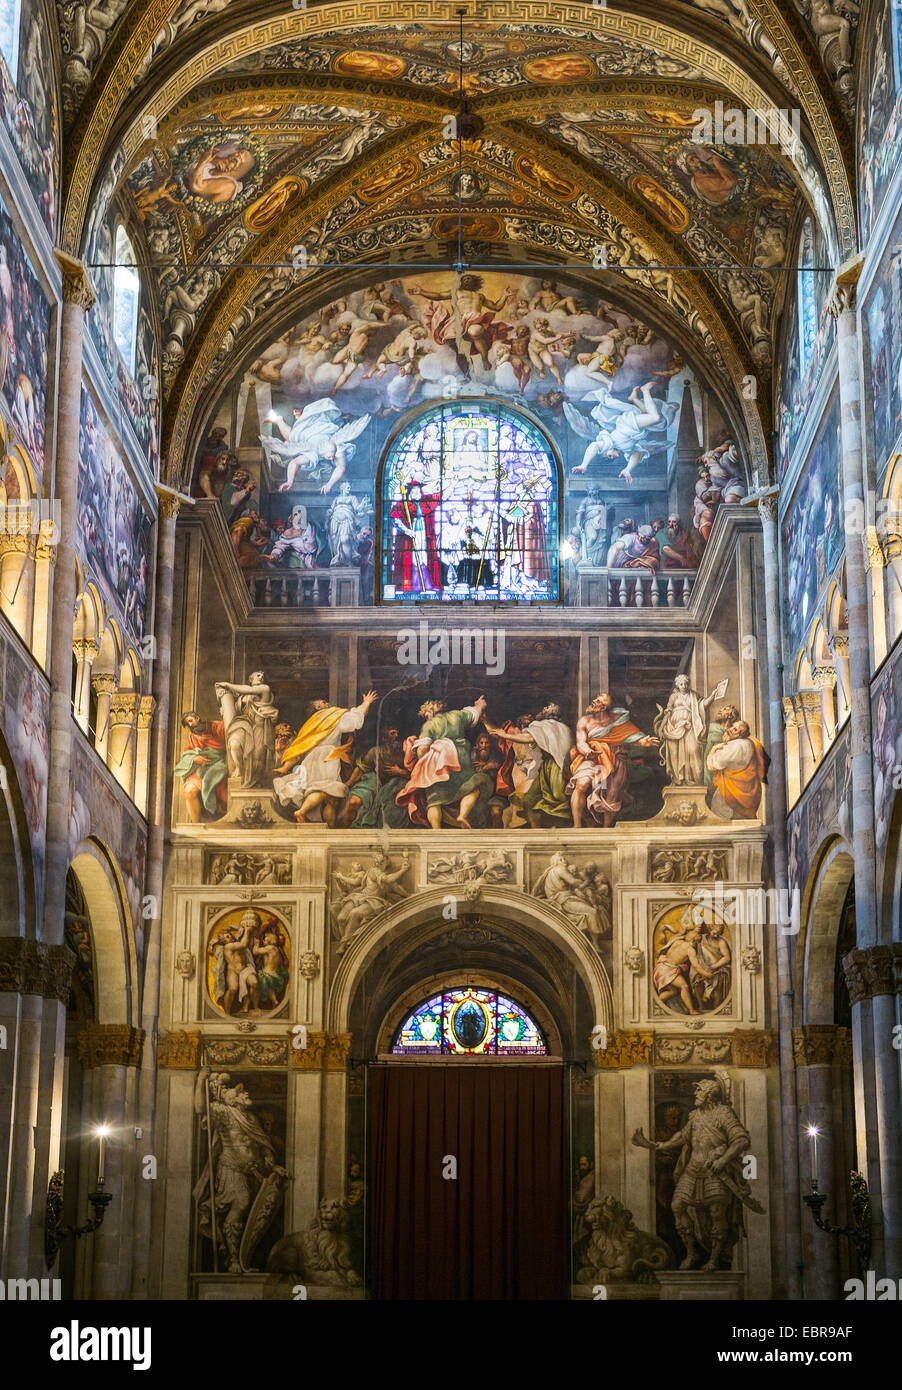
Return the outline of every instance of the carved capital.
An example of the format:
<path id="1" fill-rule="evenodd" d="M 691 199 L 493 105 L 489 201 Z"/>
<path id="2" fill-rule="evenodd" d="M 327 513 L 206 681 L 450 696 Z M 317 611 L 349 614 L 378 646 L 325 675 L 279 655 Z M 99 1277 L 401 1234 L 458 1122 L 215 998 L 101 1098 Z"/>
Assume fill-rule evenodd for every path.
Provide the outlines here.
<path id="1" fill-rule="evenodd" d="M 820 690 L 805 689 L 798 692 L 795 698 L 798 702 L 802 714 L 803 720 L 811 724 L 819 724 L 822 719 L 822 706 Z"/>
<path id="2" fill-rule="evenodd" d="M 82 1066 L 87 1069 L 108 1065 L 129 1066 L 140 1066 L 144 1032 L 123 1024 L 96 1024 L 85 1027 L 78 1033 L 78 1054 Z"/>
<path id="3" fill-rule="evenodd" d="M 799 727 L 802 722 L 802 716 L 800 712 L 796 710 L 794 703 L 793 698 L 789 696 L 783 696 L 782 701 L 784 727 L 791 728 Z"/>
<path id="4" fill-rule="evenodd" d="M 199 1064 L 202 1044 L 201 1034 L 197 1032 L 180 1031 L 166 1034 L 159 1039 L 157 1049 L 157 1066 L 174 1069 L 196 1070 Z"/>
<path id="5" fill-rule="evenodd" d="M 36 548 L 35 538 L 31 533 L 24 531 L 1 531 L 0 536 L 0 558 L 9 554 L 16 554 L 28 556 L 33 556 Z"/>
<path id="6" fill-rule="evenodd" d="M 865 949 L 855 948 L 842 959 L 842 967 L 850 999 L 853 1005 L 878 996 L 902 993 L 902 942 L 894 942 L 887 945 L 878 945 Z"/>
<path id="7" fill-rule="evenodd" d="M 55 254 L 63 274 L 63 302 L 80 306 L 85 313 L 89 312 L 96 300 L 90 278 L 83 262 L 57 249 Z"/>
<path id="8" fill-rule="evenodd" d="M 831 690 L 835 688 L 837 681 L 837 675 L 835 667 L 831 665 L 817 665 L 812 668 L 812 676 L 816 687 L 820 690 Z"/>
<path id="9" fill-rule="evenodd" d="M 133 723 L 140 698 L 135 692 L 115 691 L 110 698 L 110 725 L 113 726 Z"/>
<path id="10" fill-rule="evenodd" d="M 756 502 L 761 520 L 776 524 L 778 513 L 779 494 L 778 489 L 774 490 L 759 497 Z"/>
<path id="11" fill-rule="evenodd" d="M 36 540 L 35 551 L 35 557 L 37 561 L 48 563 L 55 566 L 57 553 L 57 546 L 50 543 L 46 536 L 39 534 Z"/>
<path id="12" fill-rule="evenodd" d="M 849 638 L 847 633 L 838 633 L 833 636 L 830 643 L 831 649 L 835 657 L 848 661 L 849 653 Z"/>
<path id="13" fill-rule="evenodd" d="M 143 730 L 150 729 L 152 725 L 154 711 L 156 702 L 153 696 L 150 695 L 140 696 L 138 707 L 137 720 L 138 728 Z"/>
<path id="14" fill-rule="evenodd" d="M 733 1064 L 738 1067 L 765 1068 L 778 1065 L 779 1043 L 777 1034 L 773 1030 L 751 1029 L 735 1029 L 732 1035 L 733 1053 Z"/>
<path id="15" fill-rule="evenodd" d="M 172 521 L 176 520 L 184 499 L 176 492 L 162 485 L 156 485 L 159 516 L 161 520 Z"/>
<path id="16" fill-rule="evenodd" d="M 40 995 L 45 998 L 55 999 L 64 1004 L 68 1003 L 75 956 L 66 945 L 50 946 L 44 943 L 19 937 L 0 937 L 0 992 Z"/>
<path id="17" fill-rule="evenodd" d="M 797 1066 L 829 1065 L 835 1062 L 847 1063 L 851 1055 L 851 1036 L 848 1030 L 838 1025 L 806 1025 L 793 1030 L 793 1049 L 794 1059 Z"/>
<path id="18" fill-rule="evenodd" d="M 601 1069 L 615 1069 L 628 1068 L 634 1065 L 650 1065 L 652 1058 L 655 1035 L 653 1030 L 616 1030 L 607 1038 L 607 1047 L 593 1051 L 592 1056 L 595 1067 Z"/>
<path id="19" fill-rule="evenodd" d="M 99 645 L 92 639 L 84 639 L 78 638 L 73 641 L 73 651 L 79 664 L 87 663 L 92 664 L 99 654 Z"/>
<path id="20" fill-rule="evenodd" d="M 862 542 L 864 553 L 864 563 L 867 570 L 884 568 L 886 564 L 886 558 L 880 536 L 876 526 L 867 526 L 862 536 Z"/>
<path id="21" fill-rule="evenodd" d="M 856 306 L 857 286 L 864 261 L 864 253 L 862 252 L 850 258 L 838 268 L 828 299 L 828 310 L 833 317 L 837 318 L 845 311 L 854 310 Z"/>
<path id="22" fill-rule="evenodd" d="M 106 696 L 112 696 L 116 689 L 117 683 L 115 675 L 108 673 L 92 673 L 91 680 L 92 689 L 97 697 Z"/>
<path id="23" fill-rule="evenodd" d="M 328 1071 L 346 1071 L 349 1060 L 352 1041 L 352 1034 L 326 1034 L 324 1058 L 324 1069 Z"/>
<path id="24" fill-rule="evenodd" d="M 296 1047 L 292 1044 L 291 1053 L 291 1064 L 295 1069 L 310 1070 L 322 1070 L 326 1044 L 326 1034 L 319 1032 L 311 1032 L 307 1034 L 306 1047 Z"/>

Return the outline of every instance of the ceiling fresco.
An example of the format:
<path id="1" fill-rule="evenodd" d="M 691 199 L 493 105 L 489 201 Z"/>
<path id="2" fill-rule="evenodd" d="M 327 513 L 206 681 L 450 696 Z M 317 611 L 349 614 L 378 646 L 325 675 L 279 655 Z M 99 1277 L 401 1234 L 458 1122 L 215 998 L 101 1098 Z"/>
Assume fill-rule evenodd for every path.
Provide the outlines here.
<path id="1" fill-rule="evenodd" d="M 595 274 L 597 289 L 630 288 L 703 348 L 715 374 L 770 377 L 772 336 L 800 191 L 823 227 L 827 252 L 835 261 L 855 234 L 846 127 L 857 18 L 856 0 L 794 0 L 799 14 L 785 15 L 775 1 L 667 0 L 652 20 L 626 10 L 577 15 L 541 0 L 524 23 L 488 0 L 474 18 L 425 20 L 410 4 L 311 5 L 294 14 L 242 0 L 100 0 L 88 5 L 59 0 L 64 107 L 75 141 L 60 240 L 92 260 L 102 248 L 99 230 L 115 205 L 142 234 L 144 258 L 153 268 L 166 448 L 183 454 L 192 428 L 183 413 L 197 408 L 235 354 L 247 356 L 292 300 L 301 309 L 339 291 L 382 267 L 389 278 L 411 259 L 448 269 L 461 257 L 475 267 L 495 263 Z M 694 140 L 697 110 L 719 101 L 739 107 L 801 105 L 800 137 L 792 149 Z M 771 428 L 765 392 L 755 410 L 762 436 Z M 460 143 L 447 129 L 448 115 L 466 119 Z"/>

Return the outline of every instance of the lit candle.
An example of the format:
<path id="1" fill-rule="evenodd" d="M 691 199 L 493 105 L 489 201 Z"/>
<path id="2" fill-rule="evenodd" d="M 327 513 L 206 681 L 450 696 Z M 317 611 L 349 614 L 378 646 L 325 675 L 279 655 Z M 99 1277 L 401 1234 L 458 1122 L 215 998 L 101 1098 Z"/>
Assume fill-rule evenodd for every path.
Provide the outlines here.
<path id="1" fill-rule="evenodd" d="M 817 1139 L 819 1132 L 818 1128 L 810 1124 L 807 1131 L 810 1138 L 811 1144 L 811 1178 L 812 1188 L 816 1190 L 818 1186 L 817 1145 Z"/>
<path id="2" fill-rule="evenodd" d="M 105 1125 L 101 1125 L 95 1130 L 99 1140 L 98 1163 L 98 1174 L 97 1176 L 98 1186 L 102 1186 L 104 1181 L 104 1146 L 105 1140 L 109 1133 L 109 1128 Z"/>

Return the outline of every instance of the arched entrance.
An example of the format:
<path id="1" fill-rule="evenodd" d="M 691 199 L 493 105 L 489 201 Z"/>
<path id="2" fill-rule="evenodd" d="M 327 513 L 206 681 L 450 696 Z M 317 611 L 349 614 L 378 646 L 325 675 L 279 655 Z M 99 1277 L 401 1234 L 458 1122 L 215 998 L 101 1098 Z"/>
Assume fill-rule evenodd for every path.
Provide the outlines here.
<path id="1" fill-rule="evenodd" d="M 568 1297 L 572 1153 L 585 1150 L 590 1168 L 594 1157 L 592 1097 L 582 1089 L 584 1135 L 576 1133 L 573 1079 L 583 1080 L 593 1026 L 610 1018 L 610 987 L 600 961 L 580 933 L 524 895 L 489 891 L 465 914 L 448 922 L 441 914 L 442 895 L 431 894 L 359 934 L 336 974 L 332 998 L 335 1022 L 351 1031 L 367 1062 L 364 1095 L 349 1098 L 348 1151 L 351 1169 L 366 1152 L 367 1240 L 364 1262 L 372 1297 L 386 1300 L 536 1300 Z M 467 1014 L 466 1025 L 458 1036 L 454 1026 Z"/>

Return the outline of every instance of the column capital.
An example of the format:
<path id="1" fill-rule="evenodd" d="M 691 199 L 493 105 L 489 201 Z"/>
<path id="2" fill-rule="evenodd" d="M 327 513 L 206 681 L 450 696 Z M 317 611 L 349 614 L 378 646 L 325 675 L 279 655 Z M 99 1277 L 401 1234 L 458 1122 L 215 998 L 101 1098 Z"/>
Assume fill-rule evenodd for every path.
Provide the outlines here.
<path id="1" fill-rule="evenodd" d="M 117 681 L 115 675 L 108 673 L 92 673 L 91 680 L 92 689 L 97 696 L 109 695 L 111 696 L 116 689 Z"/>
<path id="2" fill-rule="evenodd" d="M 776 522 L 777 518 L 780 489 L 774 485 L 750 493 L 742 499 L 742 505 L 757 508 L 762 521 Z"/>
<path id="3" fill-rule="evenodd" d="M 145 695 L 140 697 L 138 704 L 138 729 L 149 729 L 152 724 L 154 710 L 156 705 L 156 701 L 152 695 Z"/>
<path id="4" fill-rule="evenodd" d="M 842 1026 L 826 1025 L 807 1025 L 793 1029 L 793 1049 L 794 1059 L 797 1066 L 829 1065 L 833 1063 L 847 1063 L 851 1061 L 851 1032 Z"/>
<path id="5" fill-rule="evenodd" d="M 69 255 L 57 248 L 55 254 L 63 275 L 63 302 L 79 305 L 86 314 L 97 300 L 86 267 L 82 261 Z"/>
<path id="6" fill-rule="evenodd" d="M 884 568 L 886 561 L 883 546 L 878 530 L 875 526 L 867 526 L 862 536 L 862 543 L 864 551 L 864 562 L 866 570 Z"/>
<path id="7" fill-rule="evenodd" d="M 798 702 L 804 717 L 811 716 L 819 722 L 822 716 L 822 705 L 820 689 L 805 689 L 797 692 L 795 698 Z"/>
<path id="8" fill-rule="evenodd" d="M 78 638 L 73 639 L 73 650 L 79 662 L 87 661 L 91 663 L 97 658 L 100 649 L 98 643 L 92 639 Z"/>
<path id="9" fill-rule="evenodd" d="M 0 557 L 9 554 L 20 554 L 28 556 L 34 556 L 36 548 L 36 543 L 34 535 L 27 532 L 17 531 L 2 531 L 0 535 Z"/>
<path id="10" fill-rule="evenodd" d="M 842 960 L 842 967 L 851 1003 L 855 1004 L 882 995 L 902 994 L 902 941 L 873 946 L 866 949 L 853 949 Z"/>
<path id="11" fill-rule="evenodd" d="M 136 692 L 128 691 L 114 691 L 110 698 L 110 722 L 111 726 L 119 724 L 131 724 L 134 719 L 141 698 Z"/>
<path id="12" fill-rule="evenodd" d="M 836 319 L 846 310 L 855 310 L 858 284 L 865 257 L 864 253 L 860 252 L 846 260 L 836 271 L 835 278 L 828 297 L 828 311 Z"/>
<path id="13" fill-rule="evenodd" d="M 140 1066 L 144 1032 L 125 1024 L 88 1025 L 80 1031 L 77 1039 L 79 1059 L 85 1070 L 105 1065 Z"/>
<path id="14" fill-rule="evenodd" d="M 816 687 L 821 690 L 831 690 L 835 688 L 837 683 L 837 673 L 834 665 L 817 665 L 812 668 L 812 676 Z"/>
<path id="15" fill-rule="evenodd" d="M 800 712 L 796 710 L 793 697 L 789 696 L 783 696 L 782 702 L 784 726 L 787 728 L 794 728 L 799 727 L 802 721 L 802 716 Z"/>
<path id="16" fill-rule="evenodd" d="M 159 518 L 166 520 L 176 520 L 182 505 L 194 506 L 194 499 L 170 487 L 157 483 L 155 487 L 158 503 Z"/>
<path id="17" fill-rule="evenodd" d="M 849 638 L 847 633 L 841 633 L 833 635 L 829 642 L 830 647 L 835 657 L 845 660 L 849 658 Z"/>
<path id="18" fill-rule="evenodd" d="M 68 1005 L 72 973 L 75 963 L 75 954 L 65 945 L 51 946 L 39 941 L 17 937 L 0 937 L 0 992 L 40 995 L 45 998 L 53 998 Z"/>

